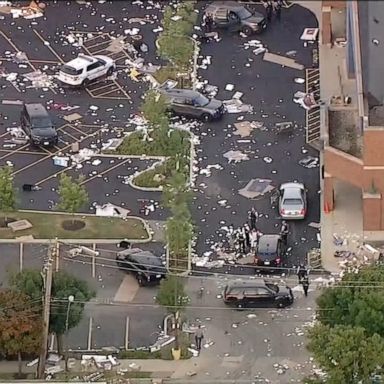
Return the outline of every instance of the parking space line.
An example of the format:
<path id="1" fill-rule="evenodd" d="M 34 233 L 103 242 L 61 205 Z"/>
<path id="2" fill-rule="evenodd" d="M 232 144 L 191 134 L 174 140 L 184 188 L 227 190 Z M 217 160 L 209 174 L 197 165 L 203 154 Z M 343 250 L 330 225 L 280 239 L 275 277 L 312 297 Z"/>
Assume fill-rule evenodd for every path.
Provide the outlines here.
<path id="1" fill-rule="evenodd" d="M 41 34 L 35 29 L 33 29 L 34 32 L 37 36 L 43 43 L 61 63 L 64 63 L 64 61 L 56 52 L 50 45 L 45 45 L 44 43 L 48 40 L 45 40 Z"/>
<path id="2" fill-rule="evenodd" d="M 92 55 L 96 55 L 100 54 L 105 51 L 107 51 L 108 54 L 109 51 L 105 48 L 102 49 L 94 51 L 92 51 Z M 106 53 L 105 55 L 107 55 Z"/>
<path id="3" fill-rule="evenodd" d="M 45 152 L 29 151 L 17 151 L 17 154 L 25 154 L 30 155 L 28 154 L 37 155 L 45 155 Z M 9 149 L 0 149 L 0 152 L 10 153 L 11 154 L 15 153 L 15 150 Z"/>
<path id="4" fill-rule="evenodd" d="M 57 129 L 59 130 L 64 133 L 64 134 L 68 136 L 77 142 L 78 140 L 78 138 L 77 138 L 66 131 L 67 130 L 61 129 Z"/>
<path id="5" fill-rule="evenodd" d="M 94 180 L 94 179 L 104 175 L 117 168 L 132 160 L 129 158 L 124 160 L 118 164 L 116 164 L 110 168 L 99 173 L 87 179 L 80 183 L 80 185 L 82 185 L 87 183 L 90 181 Z"/>
<path id="6" fill-rule="evenodd" d="M 0 160 L 2 160 L 12 155 L 13 154 L 17 153 L 21 150 L 29 146 L 29 144 L 27 144 L 23 146 L 17 149 L 16 149 L 10 153 L 7 154 L 0 157 Z"/>
<path id="7" fill-rule="evenodd" d="M 112 89 L 112 90 L 101 93 L 94 97 L 99 98 L 103 98 L 105 94 L 106 95 L 114 92 L 118 92 L 117 91 L 116 89 Z"/>
<path id="8" fill-rule="evenodd" d="M 21 52 L 18 48 L 8 36 L 0 29 L 0 33 L 3 37 L 14 49 L 17 53 Z M 36 67 L 32 64 L 28 58 L 24 61 L 36 72 L 37 71 Z M 51 87 L 48 87 L 56 96 L 57 92 Z"/>
<path id="9" fill-rule="evenodd" d="M 66 126 L 70 127 L 72 129 L 77 131 L 81 134 L 83 135 L 85 134 L 86 136 L 86 133 L 80 130 L 76 127 L 70 124 L 66 124 Z M 78 140 L 77 137 L 76 140 Z"/>
<path id="10" fill-rule="evenodd" d="M 113 84 L 108 84 L 97 88 L 93 88 L 92 91 L 93 92 L 106 88 L 111 86 Z"/>
<path id="11" fill-rule="evenodd" d="M 109 44 L 112 42 L 110 41 L 102 41 L 102 42 L 88 46 L 86 46 L 87 49 L 91 49 L 91 48 L 99 46 L 105 44 Z"/>

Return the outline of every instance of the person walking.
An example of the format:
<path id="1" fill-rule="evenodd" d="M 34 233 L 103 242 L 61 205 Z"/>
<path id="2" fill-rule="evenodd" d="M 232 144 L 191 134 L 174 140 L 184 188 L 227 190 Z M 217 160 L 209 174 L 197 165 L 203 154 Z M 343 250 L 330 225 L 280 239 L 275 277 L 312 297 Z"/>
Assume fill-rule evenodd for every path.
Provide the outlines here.
<path id="1" fill-rule="evenodd" d="M 198 327 L 196 331 L 195 332 L 195 342 L 196 348 L 200 353 L 203 338 L 204 338 L 203 330 L 201 329 L 201 325 L 198 325 Z"/>
<path id="2" fill-rule="evenodd" d="M 282 240 L 285 246 L 286 244 L 287 246 L 287 242 L 289 230 L 288 225 L 286 221 L 282 221 L 282 227 L 281 225 L 280 235 Z"/>
<path id="3" fill-rule="evenodd" d="M 252 207 L 251 211 L 249 213 L 250 226 L 251 230 L 256 229 L 256 225 L 258 220 L 258 216 L 259 216 L 257 211 L 256 211 L 254 207 Z"/>
<path id="4" fill-rule="evenodd" d="M 298 267 L 297 272 L 297 273 L 299 284 L 302 284 L 302 281 L 306 278 L 308 278 L 308 271 L 306 267 L 302 264 Z"/>
<path id="5" fill-rule="evenodd" d="M 243 228 L 245 236 L 245 239 L 247 250 L 250 250 L 251 246 L 250 233 L 251 230 L 248 224 L 249 223 L 245 223 Z"/>
<path id="6" fill-rule="evenodd" d="M 308 276 L 305 276 L 303 280 L 302 279 L 302 284 L 305 297 L 309 296 L 308 295 L 309 284 L 309 280 Z"/>

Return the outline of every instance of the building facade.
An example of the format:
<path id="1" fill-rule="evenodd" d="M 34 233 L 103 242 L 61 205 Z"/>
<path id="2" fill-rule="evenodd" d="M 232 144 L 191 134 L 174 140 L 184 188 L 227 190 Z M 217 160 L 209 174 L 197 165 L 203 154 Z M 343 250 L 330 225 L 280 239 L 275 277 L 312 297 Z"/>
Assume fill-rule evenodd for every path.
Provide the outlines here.
<path id="1" fill-rule="evenodd" d="M 381 61 L 384 56 L 384 8 L 380 1 L 357 1 L 353 0 L 342 2 L 323 2 L 323 44 L 333 44 L 332 31 L 332 25 L 324 28 L 324 23 L 331 22 L 331 14 L 336 5 L 345 9 L 345 28 L 346 32 L 345 57 L 345 71 L 347 80 L 340 77 L 341 89 L 340 95 L 335 95 L 324 110 L 324 128 L 322 136 L 323 146 L 324 209 L 327 213 L 337 207 L 339 196 L 335 200 L 334 189 L 334 183 L 336 179 L 346 182 L 361 192 L 363 229 L 367 231 L 384 231 L 384 66 Z M 354 86 L 348 89 L 348 93 L 343 90 L 343 81 L 347 81 Z M 329 17 L 324 17 L 329 12 Z"/>

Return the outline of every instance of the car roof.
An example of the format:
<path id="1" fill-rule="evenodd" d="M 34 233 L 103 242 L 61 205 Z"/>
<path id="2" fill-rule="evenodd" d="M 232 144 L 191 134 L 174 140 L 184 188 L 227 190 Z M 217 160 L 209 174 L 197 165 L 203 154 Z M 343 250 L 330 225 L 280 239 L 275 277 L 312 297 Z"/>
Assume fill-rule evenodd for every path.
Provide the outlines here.
<path id="1" fill-rule="evenodd" d="M 193 90 L 187 89 L 183 89 L 171 88 L 173 89 L 166 90 L 164 91 L 165 95 L 166 95 L 170 97 L 180 97 L 191 98 L 195 98 L 201 95 L 199 92 Z"/>
<path id="2" fill-rule="evenodd" d="M 154 266 L 161 266 L 163 265 L 160 258 L 154 255 L 152 252 L 139 249 L 140 248 L 130 248 L 132 249 L 128 249 L 118 252 L 118 255 L 123 257 L 128 256 L 134 261 L 143 265 Z"/>
<path id="3" fill-rule="evenodd" d="M 301 192 L 302 189 L 304 189 L 304 185 L 299 183 L 286 183 L 281 186 L 281 190 L 282 188 L 284 192 L 283 195 L 284 198 L 300 198 L 302 197 Z"/>
<path id="4" fill-rule="evenodd" d="M 258 249 L 260 252 L 267 251 L 276 251 L 278 242 L 279 242 L 280 238 L 280 236 L 276 234 L 265 234 L 259 237 Z"/>
<path id="5" fill-rule="evenodd" d="M 65 64 L 67 66 L 68 66 L 72 67 L 76 69 L 80 69 L 83 68 L 83 67 L 96 62 L 97 60 L 97 58 L 85 55 L 79 55 L 78 57 L 72 60 Z"/>
<path id="6" fill-rule="evenodd" d="M 207 11 L 211 10 L 215 10 L 219 8 L 224 8 L 233 10 L 237 10 L 242 8 L 246 8 L 244 6 L 234 1 L 216 1 L 207 6 Z"/>
<path id="7" fill-rule="evenodd" d="M 256 278 L 256 279 L 244 281 L 245 280 L 236 280 L 228 283 L 227 286 L 229 288 L 238 288 L 257 287 L 264 286 L 266 285 L 266 281 L 264 279 L 260 278 Z"/>
<path id="8" fill-rule="evenodd" d="M 33 103 L 29 104 L 25 104 L 25 107 L 27 111 L 27 113 L 31 116 L 37 117 L 38 116 L 45 117 L 49 116 L 48 112 L 47 111 L 43 105 L 38 103 Z"/>

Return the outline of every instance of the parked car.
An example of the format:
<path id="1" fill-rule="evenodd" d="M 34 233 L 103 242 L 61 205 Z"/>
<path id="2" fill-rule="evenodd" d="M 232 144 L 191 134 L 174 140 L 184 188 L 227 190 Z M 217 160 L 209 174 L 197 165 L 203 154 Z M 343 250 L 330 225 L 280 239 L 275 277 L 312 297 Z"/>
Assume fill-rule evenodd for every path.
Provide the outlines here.
<path id="1" fill-rule="evenodd" d="M 221 29 L 237 30 L 242 32 L 246 35 L 249 36 L 255 33 L 261 33 L 267 26 L 266 18 L 260 13 L 256 12 L 252 12 L 244 6 L 236 2 L 230 1 L 217 1 L 209 5 L 205 10 L 205 14 L 211 14 L 213 18 L 214 27 Z"/>
<path id="2" fill-rule="evenodd" d="M 304 184 L 300 183 L 290 182 L 281 185 L 279 190 L 280 194 L 279 199 L 279 212 L 281 217 L 286 220 L 297 220 L 304 219 L 306 215 L 307 211 L 307 205 L 306 190 Z"/>
<path id="3" fill-rule="evenodd" d="M 33 103 L 24 105 L 21 112 L 20 119 L 21 128 L 29 138 L 32 145 L 48 147 L 55 145 L 58 141 L 58 133 L 47 111 L 43 105 L 38 103 Z"/>
<path id="4" fill-rule="evenodd" d="M 69 85 L 76 86 L 82 85 L 86 86 L 91 81 L 106 75 L 110 77 L 116 68 L 114 60 L 106 56 L 101 55 L 91 56 L 80 54 L 78 57 L 70 61 L 61 67 L 57 78 L 62 82 Z"/>
<path id="5" fill-rule="evenodd" d="M 225 108 L 223 102 L 215 99 L 210 99 L 198 92 L 192 90 L 171 88 L 173 89 L 160 89 L 161 94 L 165 96 L 169 105 L 169 111 L 177 115 L 183 115 L 189 117 L 201 119 L 202 121 L 207 122 L 220 119 L 225 112 Z"/>
<path id="6" fill-rule="evenodd" d="M 264 234 L 260 236 L 258 244 L 256 248 L 254 259 L 254 265 L 257 267 L 263 267 L 262 270 L 267 270 L 281 267 L 282 265 L 284 253 L 284 246 L 280 235 L 274 234 Z"/>
<path id="7" fill-rule="evenodd" d="M 281 284 L 277 284 L 261 279 L 256 279 L 249 281 L 235 281 L 230 283 L 225 287 L 223 295 L 224 303 L 230 306 L 239 308 L 256 307 L 264 308 L 267 307 L 273 307 L 282 308 L 290 305 L 294 302 L 294 297 L 291 289 L 287 286 Z"/>
<path id="8" fill-rule="evenodd" d="M 166 270 L 161 259 L 150 252 L 142 250 L 138 248 L 129 248 L 117 253 L 116 258 L 118 267 L 128 273 L 132 273 L 136 278 L 140 286 L 145 286 L 159 283 L 166 274 Z"/>

